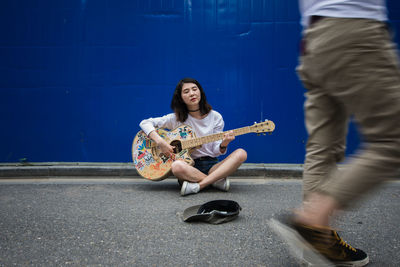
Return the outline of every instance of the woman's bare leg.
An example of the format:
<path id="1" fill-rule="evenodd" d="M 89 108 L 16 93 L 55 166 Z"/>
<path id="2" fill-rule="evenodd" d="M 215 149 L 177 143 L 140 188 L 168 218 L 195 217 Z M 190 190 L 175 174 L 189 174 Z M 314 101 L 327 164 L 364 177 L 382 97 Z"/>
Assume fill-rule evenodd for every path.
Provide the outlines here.
<path id="1" fill-rule="evenodd" d="M 237 170 L 240 165 L 247 159 L 247 152 L 242 149 L 237 149 L 222 161 L 214 165 L 210 170 L 208 176 L 204 177 L 199 181 L 200 189 L 202 189 L 207 186 L 221 179 L 225 178 Z"/>
<path id="2" fill-rule="evenodd" d="M 187 181 L 192 182 L 199 183 L 200 187 L 200 190 L 213 183 L 228 176 L 238 169 L 238 168 L 247 158 L 247 152 L 242 149 L 238 149 L 233 152 L 226 158 L 222 161 L 214 165 L 210 170 L 208 176 L 185 162 L 180 160 L 176 161 L 172 164 L 172 172 L 178 179 Z"/>
<path id="3" fill-rule="evenodd" d="M 178 161 L 173 162 L 171 168 L 174 175 L 180 180 L 199 183 L 197 182 L 199 182 L 207 176 L 207 175 L 203 173 L 194 167 L 181 160 L 176 160 Z"/>

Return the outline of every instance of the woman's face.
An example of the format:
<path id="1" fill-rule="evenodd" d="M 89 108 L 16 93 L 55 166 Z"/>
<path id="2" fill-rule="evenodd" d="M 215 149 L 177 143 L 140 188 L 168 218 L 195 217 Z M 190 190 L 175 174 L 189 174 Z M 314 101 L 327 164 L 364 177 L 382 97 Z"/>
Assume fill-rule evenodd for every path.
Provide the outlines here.
<path id="1" fill-rule="evenodd" d="M 181 96 L 184 102 L 187 106 L 189 110 L 194 110 L 199 108 L 199 103 L 201 99 L 201 95 L 200 90 L 195 83 L 184 83 L 182 87 Z"/>

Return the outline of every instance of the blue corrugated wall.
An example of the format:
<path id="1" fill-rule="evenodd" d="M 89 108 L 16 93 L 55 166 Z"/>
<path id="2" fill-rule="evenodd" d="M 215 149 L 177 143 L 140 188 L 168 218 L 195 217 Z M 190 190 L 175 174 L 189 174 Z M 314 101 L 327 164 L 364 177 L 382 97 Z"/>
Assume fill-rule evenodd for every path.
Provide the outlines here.
<path id="1" fill-rule="evenodd" d="M 225 118 L 226 130 L 249 125 L 256 121 L 271 119 L 276 123 L 276 131 L 268 136 L 245 135 L 237 138 L 229 148 L 244 147 L 249 153 L 248 162 L 281 163 L 299 163 L 303 161 L 306 136 L 303 120 L 303 88 L 295 75 L 300 29 L 297 0 L 37 0 L 2 0 L 0 7 L 0 162 L 15 162 L 24 159 L 28 161 L 131 162 L 131 143 L 141 120 L 153 116 L 160 116 L 170 112 L 169 105 L 175 85 L 181 78 L 189 76 L 198 79 L 205 89 L 209 101 Z M 400 29 L 400 2 L 392 0 L 389 3 L 391 20 L 395 29 Z M 349 140 L 350 153 L 357 143 L 357 137 L 353 128 Z"/>

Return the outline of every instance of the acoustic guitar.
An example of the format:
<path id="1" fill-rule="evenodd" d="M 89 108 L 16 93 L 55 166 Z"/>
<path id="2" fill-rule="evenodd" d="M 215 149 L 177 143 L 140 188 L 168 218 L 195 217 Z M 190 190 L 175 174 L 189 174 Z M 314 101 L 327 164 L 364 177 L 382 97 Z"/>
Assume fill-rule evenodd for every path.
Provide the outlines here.
<path id="1" fill-rule="evenodd" d="M 165 156 L 155 142 L 149 138 L 147 136 L 142 130 L 137 133 L 133 141 L 132 148 L 132 152 L 133 162 L 138 173 L 143 177 L 150 180 L 157 181 L 167 178 L 171 173 L 171 166 L 174 160 L 183 160 L 189 164 L 194 166 L 194 160 L 189 156 L 192 150 L 201 146 L 201 145 L 223 139 L 224 132 L 214 134 L 197 138 L 191 127 L 187 125 L 182 125 L 173 130 L 164 129 L 162 128 L 156 129 L 157 133 L 171 145 L 175 147 L 174 152 L 170 157 Z M 272 121 L 266 120 L 265 122 L 257 123 L 253 125 L 233 130 L 233 134 L 236 136 L 253 132 L 254 133 L 264 133 L 274 131 L 275 125 Z"/>

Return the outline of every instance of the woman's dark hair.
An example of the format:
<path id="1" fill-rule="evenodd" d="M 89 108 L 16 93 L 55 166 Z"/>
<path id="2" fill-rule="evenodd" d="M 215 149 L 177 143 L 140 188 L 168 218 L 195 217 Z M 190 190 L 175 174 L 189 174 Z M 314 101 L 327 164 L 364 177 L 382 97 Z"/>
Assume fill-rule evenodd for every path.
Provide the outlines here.
<path id="1" fill-rule="evenodd" d="M 200 91 L 201 97 L 199 104 L 200 112 L 203 115 L 208 114 L 212 109 L 211 105 L 207 102 L 206 96 L 202 87 L 198 81 L 192 78 L 185 78 L 181 80 L 180 80 L 177 85 L 174 92 L 171 103 L 171 108 L 175 113 L 177 120 L 181 122 L 185 122 L 188 117 L 189 112 L 186 105 L 183 100 L 181 95 L 182 91 L 182 88 L 185 83 L 192 83 L 196 84 Z"/>

